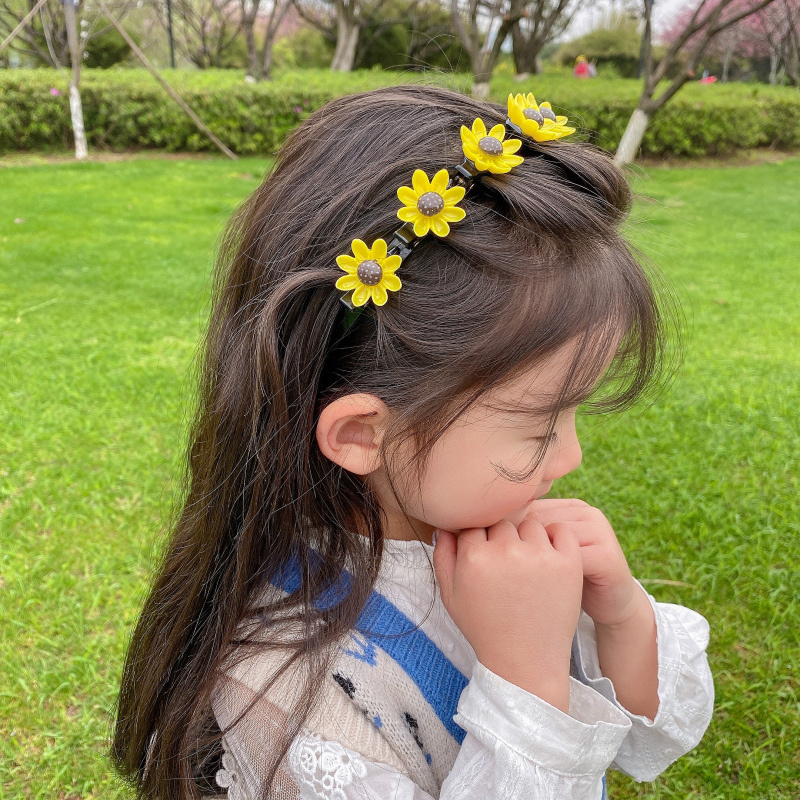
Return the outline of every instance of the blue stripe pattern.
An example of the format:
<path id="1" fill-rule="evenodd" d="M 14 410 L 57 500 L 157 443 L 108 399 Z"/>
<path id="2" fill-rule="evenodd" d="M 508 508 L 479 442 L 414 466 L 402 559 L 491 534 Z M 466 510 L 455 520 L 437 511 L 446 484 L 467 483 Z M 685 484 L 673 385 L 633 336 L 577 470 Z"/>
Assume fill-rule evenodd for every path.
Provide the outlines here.
<path id="1" fill-rule="evenodd" d="M 357 629 L 362 635 L 396 661 L 415 683 L 446 729 L 460 745 L 467 733 L 453 721 L 460 695 L 469 681 L 421 629 L 412 630 L 416 624 L 379 593 L 373 589 L 358 619 Z M 334 586 L 324 592 L 314 604 L 320 611 L 332 607 L 349 594 L 352 576 L 345 569 Z M 296 552 L 273 583 L 291 594 L 301 586 L 301 569 Z M 319 563 L 319 556 L 312 550 L 313 570 Z M 397 638 L 385 638 L 387 634 Z"/>

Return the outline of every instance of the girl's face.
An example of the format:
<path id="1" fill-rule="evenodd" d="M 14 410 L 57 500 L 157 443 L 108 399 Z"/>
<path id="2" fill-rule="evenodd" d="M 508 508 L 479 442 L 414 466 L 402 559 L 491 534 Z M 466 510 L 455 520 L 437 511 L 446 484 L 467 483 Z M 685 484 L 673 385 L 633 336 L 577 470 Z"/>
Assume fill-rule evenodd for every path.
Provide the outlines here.
<path id="1" fill-rule="evenodd" d="M 421 486 L 393 475 L 403 510 L 399 507 L 387 485 L 384 467 L 370 473 L 369 478 L 380 497 L 387 516 L 386 538 L 413 539 L 417 536 L 430 543 L 433 530 L 438 527 L 458 533 L 470 527 L 489 527 L 504 518 L 519 526 L 531 503 L 549 492 L 554 481 L 577 468 L 581 462 L 582 454 L 575 427 L 575 407 L 560 413 L 552 438 L 545 442 L 548 424 L 547 416 L 522 413 L 522 406 L 534 404 L 538 398 L 557 395 L 571 362 L 571 348 L 564 348 L 535 370 L 525 374 L 469 408 L 435 444 Z M 512 479 L 498 472 L 499 466 L 516 476 L 526 476 L 522 480 Z M 539 466 L 531 471 L 544 446 L 546 450 Z M 402 510 L 410 517 L 414 530 L 410 530 Z M 502 410 L 487 407 L 489 403 L 499 406 Z"/>

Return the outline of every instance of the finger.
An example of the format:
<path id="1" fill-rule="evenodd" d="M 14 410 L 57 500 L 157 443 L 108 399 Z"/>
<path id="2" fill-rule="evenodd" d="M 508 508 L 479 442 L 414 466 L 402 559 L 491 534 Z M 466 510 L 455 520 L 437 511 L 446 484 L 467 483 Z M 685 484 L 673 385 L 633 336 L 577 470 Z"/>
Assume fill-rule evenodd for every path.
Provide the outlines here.
<path id="1" fill-rule="evenodd" d="M 509 520 L 503 519 L 490 526 L 487 530 L 487 539 L 494 542 L 498 541 L 507 540 L 518 541 L 520 538 L 517 527 Z"/>
<path id="2" fill-rule="evenodd" d="M 566 501 L 535 501 L 529 506 L 526 516 L 531 516 L 546 525 L 554 522 L 583 521 L 590 518 L 594 509 L 581 501 L 576 502 Z M 542 504 L 547 502 L 547 506 Z"/>
<path id="3" fill-rule="evenodd" d="M 577 498 L 547 498 L 535 500 L 530 504 L 530 508 L 544 511 L 556 509 L 573 508 L 578 508 L 591 509 L 592 507 L 589 503 Z"/>
<path id="4" fill-rule="evenodd" d="M 450 531 L 442 529 L 436 529 L 436 543 L 434 548 L 433 559 L 434 571 L 438 582 L 443 603 L 447 606 L 451 597 L 453 580 L 454 580 L 457 549 L 457 537 Z"/>
<path id="5" fill-rule="evenodd" d="M 525 541 L 537 543 L 543 546 L 550 546 L 550 540 L 545 526 L 538 520 L 527 516 L 520 524 L 518 531 L 519 538 Z"/>
<path id="6" fill-rule="evenodd" d="M 457 539 L 459 547 L 466 547 L 475 544 L 485 543 L 487 540 L 487 532 L 486 528 L 466 528 L 461 530 L 458 534 L 454 534 Z"/>
<path id="7" fill-rule="evenodd" d="M 577 536 L 573 528 L 570 524 L 562 523 L 554 523 L 546 526 L 546 530 L 554 549 L 567 556 L 571 556 L 576 558 L 580 558 L 580 548 Z"/>

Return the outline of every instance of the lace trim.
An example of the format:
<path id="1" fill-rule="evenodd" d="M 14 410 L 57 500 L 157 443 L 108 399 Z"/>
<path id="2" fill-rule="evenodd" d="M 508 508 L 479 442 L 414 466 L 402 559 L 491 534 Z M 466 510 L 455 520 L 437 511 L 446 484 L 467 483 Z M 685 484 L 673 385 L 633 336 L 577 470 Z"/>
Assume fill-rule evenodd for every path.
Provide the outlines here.
<path id="1" fill-rule="evenodd" d="M 240 769 L 234 755 L 228 748 L 223 737 L 222 742 L 224 752 L 222 758 L 222 769 L 218 770 L 215 776 L 215 780 L 218 786 L 223 789 L 227 789 L 228 800 L 249 800 L 246 789 L 240 778 Z"/>
<path id="2" fill-rule="evenodd" d="M 355 778 L 364 778 L 368 772 L 362 758 L 351 754 L 338 742 L 322 740 L 315 736 L 306 735 L 297 737 L 292 743 L 289 753 L 289 763 L 295 780 L 300 791 L 300 799 L 321 798 L 328 800 L 347 800 L 344 789 L 350 785 Z"/>

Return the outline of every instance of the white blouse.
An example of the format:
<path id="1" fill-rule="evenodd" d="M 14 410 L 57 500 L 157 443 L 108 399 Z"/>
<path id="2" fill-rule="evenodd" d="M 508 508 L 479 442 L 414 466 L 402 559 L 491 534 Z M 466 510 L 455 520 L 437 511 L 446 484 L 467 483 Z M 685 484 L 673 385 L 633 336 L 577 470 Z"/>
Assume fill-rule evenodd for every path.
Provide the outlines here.
<path id="1" fill-rule="evenodd" d="M 452 769 L 440 787 L 439 800 L 600 800 L 606 797 L 604 773 L 610 766 L 640 781 L 651 780 L 699 742 L 711 719 L 715 691 L 705 652 L 709 639 L 709 626 L 704 617 L 686 607 L 651 600 L 657 626 L 659 707 L 654 720 L 628 712 L 617 700 L 612 682 L 600 672 L 593 621 L 582 611 L 572 651 L 579 679 L 571 677 L 569 713 L 565 713 L 484 667 L 445 609 L 432 576 L 433 546 L 415 541 L 387 540 L 376 589 L 415 622 L 469 680 L 460 697 L 454 720 L 466 733 Z M 305 728 L 302 735 L 295 738 L 275 782 L 270 800 L 432 800 L 432 796 L 391 765 L 372 761 L 337 742 L 325 740 Z M 223 739 L 225 754 L 215 782 L 228 790 L 228 800 L 259 800 L 258 747 L 253 736 L 238 736 L 234 727 Z"/>

